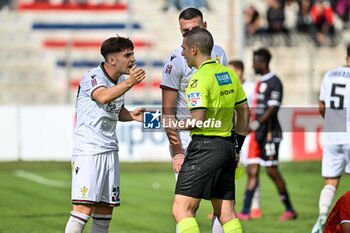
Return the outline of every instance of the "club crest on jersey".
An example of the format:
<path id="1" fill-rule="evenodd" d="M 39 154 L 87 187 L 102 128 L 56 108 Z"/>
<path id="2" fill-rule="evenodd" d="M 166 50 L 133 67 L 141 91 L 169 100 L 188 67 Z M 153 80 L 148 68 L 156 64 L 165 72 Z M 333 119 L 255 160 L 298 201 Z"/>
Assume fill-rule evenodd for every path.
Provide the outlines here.
<path id="1" fill-rule="evenodd" d="M 261 83 L 259 87 L 259 92 L 262 93 L 266 91 L 268 85 L 266 84 L 268 83 Z"/>
<path id="2" fill-rule="evenodd" d="M 200 93 L 198 92 L 191 92 L 193 93 L 189 93 L 188 96 L 188 100 L 190 104 L 191 107 L 194 107 L 201 106 L 202 102 L 201 104 L 201 100 Z"/>
<path id="3" fill-rule="evenodd" d="M 171 74 L 172 69 L 172 65 L 168 64 L 166 67 L 165 73 L 167 74 Z"/>
<path id="4" fill-rule="evenodd" d="M 83 198 L 87 198 L 87 196 L 88 188 L 85 186 L 83 186 L 80 191 L 81 191 L 81 195 L 82 193 L 81 197 Z"/>
<path id="5" fill-rule="evenodd" d="M 232 81 L 228 72 L 224 72 L 222 73 L 216 73 L 215 75 L 218 82 L 219 86 L 228 85 L 226 84 L 231 84 L 232 82 Z"/>
<path id="6" fill-rule="evenodd" d="M 95 77 L 91 76 L 92 77 L 91 82 L 92 87 L 95 87 L 97 85 L 97 81 Z"/>

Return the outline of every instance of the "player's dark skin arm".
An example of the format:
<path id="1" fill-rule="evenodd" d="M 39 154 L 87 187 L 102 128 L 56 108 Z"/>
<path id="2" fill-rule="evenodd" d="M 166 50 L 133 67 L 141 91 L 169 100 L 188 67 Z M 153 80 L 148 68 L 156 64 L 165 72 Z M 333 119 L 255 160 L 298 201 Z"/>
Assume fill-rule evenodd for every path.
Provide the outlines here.
<path id="1" fill-rule="evenodd" d="M 324 118 L 325 114 L 325 102 L 323 101 L 319 101 L 319 111 L 322 117 Z"/>
<path id="2" fill-rule="evenodd" d="M 262 116 L 258 119 L 257 120 L 260 124 L 261 125 L 267 123 L 269 119 L 273 117 L 273 116 L 277 114 L 278 108 L 277 106 L 269 106 Z"/>

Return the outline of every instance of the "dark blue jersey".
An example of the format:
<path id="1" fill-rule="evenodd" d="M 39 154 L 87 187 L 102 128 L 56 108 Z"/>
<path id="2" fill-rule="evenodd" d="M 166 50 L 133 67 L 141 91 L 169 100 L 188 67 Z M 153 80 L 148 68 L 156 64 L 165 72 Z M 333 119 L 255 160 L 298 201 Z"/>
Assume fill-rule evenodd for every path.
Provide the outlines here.
<path id="1" fill-rule="evenodd" d="M 257 84 L 259 86 L 255 95 L 257 99 L 256 102 L 256 115 L 255 119 L 258 120 L 265 113 L 269 106 L 274 106 L 277 108 L 277 112 L 268 119 L 268 121 L 263 124 L 257 129 L 256 134 L 256 139 L 260 142 L 267 139 L 268 141 L 272 140 L 277 141 L 281 140 L 282 136 L 282 129 L 279 122 L 278 117 L 278 111 L 281 105 L 283 97 L 283 87 L 282 83 L 278 77 L 274 74 L 270 72 L 260 78 Z"/>

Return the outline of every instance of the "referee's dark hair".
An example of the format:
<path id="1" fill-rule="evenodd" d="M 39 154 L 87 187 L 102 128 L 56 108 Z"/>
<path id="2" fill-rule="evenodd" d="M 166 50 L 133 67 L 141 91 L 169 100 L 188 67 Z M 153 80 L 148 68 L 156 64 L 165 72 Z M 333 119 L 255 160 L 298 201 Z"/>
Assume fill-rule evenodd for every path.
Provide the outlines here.
<path id="1" fill-rule="evenodd" d="M 243 72 L 244 70 L 244 63 L 240 60 L 232 60 L 228 62 L 228 65 L 234 66 L 235 67 Z"/>
<path id="2" fill-rule="evenodd" d="M 205 29 L 201 28 L 195 28 L 191 30 L 186 32 L 182 37 L 186 38 L 186 42 L 189 47 L 191 47 L 195 45 L 203 55 L 211 55 L 212 47 L 213 49 L 214 42 L 213 38 L 210 32 Z"/>
<path id="3" fill-rule="evenodd" d="M 268 65 L 272 57 L 272 56 L 268 49 L 264 48 L 259 48 L 261 49 L 256 50 L 253 52 L 253 56 L 258 56 L 262 58 L 267 65 Z"/>
<path id="4" fill-rule="evenodd" d="M 108 55 L 112 53 L 115 53 L 123 51 L 127 49 L 129 49 L 133 50 L 134 48 L 133 42 L 128 38 L 122 37 L 116 36 L 118 37 L 111 37 L 105 40 L 102 44 L 100 50 L 101 55 L 103 56 L 105 60 L 107 60 Z"/>
<path id="5" fill-rule="evenodd" d="M 199 9 L 191 7 L 189 8 L 187 8 L 180 13 L 179 18 L 179 19 L 183 19 L 188 20 L 198 17 L 200 17 L 203 21 L 203 16 L 202 12 Z"/>

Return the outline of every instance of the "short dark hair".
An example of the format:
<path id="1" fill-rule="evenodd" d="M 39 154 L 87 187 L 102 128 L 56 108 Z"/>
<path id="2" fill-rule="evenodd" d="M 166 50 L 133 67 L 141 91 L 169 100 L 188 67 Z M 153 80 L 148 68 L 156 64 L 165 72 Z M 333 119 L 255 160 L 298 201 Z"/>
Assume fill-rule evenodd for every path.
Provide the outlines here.
<path id="1" fill-rule="evenodd" d="M 262 58 L 266 64 L 269 64 L 270 60 L 271 60 L 272 56 L 268 49 L 266 48 L 261 48 L 259 49 L 254 51 L 253 54 L 254 56 L 258 56 Z"/>
<path id="2" fill-rule="evenodd" d="M 350 42 L 347 46 L 347 57 L 349 57 L 350 59 Z"/>
<path id="3" fill-rule="evenodd" d="M 102 44 L 100 50 L 101 55 L 106 59 L 107 59 L 107 57 L 110 53 L 114 53 L 123 51 L 127 49 L 129 49 L 133 50 L 134 48 L 133 42 L 128 38 L 121 37 L 117 36 L 118 37 L 111 37 L 105 40 Z"/>
<path id="4" fill-rule="evenodd" d="M 202 12 L 199 9 L 191 7 L 189 8 L 187 8 L 182 11 L 179 16 L 179 19 L 183 19 L 188 20 L 198 17 L 200 17 L 203 21 L 203 16 Z"/>
<path id="5" fill-rule="evenodd" d="M 191 30 L 186 32 L 183 36 L 187 40 L 187 44 L 191 47 L 191 46 L 195 45 L 203 55 L 211 55 L 212 47 L 213 49 L 214 42 L 213 38 L 209 31 L 205 29 L 201 28 L 195 28 Z"/>
<path id="6" fill-rule="evenodd" d="M 237 68 L 242 71 L 244 71 L 244 63 L 240 60 L 232 60 L 228 62 L 228 64 L 233 66 Z"/>

